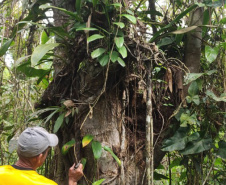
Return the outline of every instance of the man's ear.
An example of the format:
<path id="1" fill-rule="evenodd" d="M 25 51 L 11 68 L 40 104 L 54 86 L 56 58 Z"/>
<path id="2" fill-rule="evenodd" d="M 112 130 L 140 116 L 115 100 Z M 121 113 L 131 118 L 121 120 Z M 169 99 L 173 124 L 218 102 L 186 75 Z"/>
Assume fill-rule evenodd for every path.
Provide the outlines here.
<path id="1" fill-rule="evenodd" d="M 37 160 L 40 161 L 42 159 L 43 155 L 42 153 L 37 156 Z"/>

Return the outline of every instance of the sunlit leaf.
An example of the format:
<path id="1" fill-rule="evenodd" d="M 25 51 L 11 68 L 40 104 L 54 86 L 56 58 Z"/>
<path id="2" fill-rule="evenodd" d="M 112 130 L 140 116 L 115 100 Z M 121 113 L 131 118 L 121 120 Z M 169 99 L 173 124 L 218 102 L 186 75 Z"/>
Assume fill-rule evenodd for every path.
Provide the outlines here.
<path id="1" fill-rule="evenodd" d="M 62 150 L 62 154 L 64 155 L 68 152 L 70 148 L 74 146 L 75 144 L 76 143 L 74 137 L 72 140 L 63 145 Z"/>
<path id="2" fill-rule="evenodd" d="M 199 78 L 203 75 L 205 74 L 203 73 L 188 73 L 185 77 L 184 79 L 185 83 L 184 85 L 186 85 L 195 80 Z"/>
<path id="3" fill-rule="evenodd" d="M 117 48 L 118 51 L 122 56 L 124 58 L 128 57 L 127 56 L 127 50 L 125 46 L 120 47 L 122 48 Z"/>
<path id="4" fill-rule="evenodd" d="M 102 148 L 101 143 L 97 141 L 93 141 L 92 144 L 92 148 L 94 156 L 95 159 L 99 159 L 101 156 L 102 152 Z"/>
<path id="5" fill-rule="evenodd" d="M 24 56 L 20 58 L 15 62 L 15 66 L 17 66 L 22 62 L 31 56 L 32 55 L 27 55 L 29 56 Z"/>
<path id="6" fill-rule="evenodd" d="M 88 145 L 93 139 L 93 136 L 91 135 L 87 135 L 83 137 L 82 142 L 82 147 L 84 147 Z"/>
<path id="7" fill-rule="evenodd" d="M 88 27 L 90 28 L 87 27 L 85 28 L 79 28 L 75 30 L 78 31 L 95 31 L 99 29 Z"/>
<path id="8" fill-rule="evenodd" d="M 211 63 L 216 59 L 218 55 L 219 49 L 220 48 L 216 47 L 213 48 L 207 45 L 205 47 L 205 56 L 208 62 Z"/>
<path id="9" fill-rule="evenodd" d="M 210 97 L 216 101 L 219 101 L 217 102 L 221 101 L 226 102 L 226 94 L 224 93 L 219 97 L 216 96 L 212 91 L 208 90 L 206 91 L 206 95 Z"/>
<path id="10" fill-rule="evenodd" d="M 119 64 L 123 67 L 125 67 L 126 66 L 124 61 L 123 61 L 119 56 L 117 60 Z"/>
<path id="11" fill-rule="evenodd" d="M 93 182 L 92 185 L 99 185 L 104 181 L 106 180 L 104 179 L 100 179 L 100 180 Z"/>
<path id="12" fill-rule="evenodd" d="M 125 17 L 129 20 L 134 24 L 136 24 L 136 19 L 133 15 L 125 14 L 121 14 L 121 16 Z"/>
<path id="13" fill-rule="evenodd" d="M 115 4 L 110 4 L 117 7 L 121 7 L 123 5 L 120 3 L 113 3 Z"/>
<path id="14" fill-rule="evenodd" d="M 66 113 L 64 113 L 60 114 L 60 115 L 57 119 L 54 125 L 54 127 L 53 132 L 56 133 L 62 125 L 64 120 L 65 114 Z"/>
<path id="15" fill-rule="evenodd" d="M 11 39 L 10 38 L 7 42 L 6 41 L 0 49 L 0 57 L 2 57 L 6 52 L 12 43 L 14 38 Z"/>
<path id="16" fill-rule="evenodd" d="M 197 28 L 199 26 L 192 26 L 190 27 L 189 27 L 181 29 L 171 32 L 173 34 L 183 34 L 191 31 Z"/>
<path id="17" fill-rule="evenodd" d="M 104 38 L 105 37 L 99 34 L 95 34 L 87 38 L 87 42 L 91 42 L 98 39 Z"/>
<path id="18" fill-rule="evenodd" d="M 214 73 L 219 72 L 216 70 L 211 70 L 204 73 L 207 75 L 212 75 Z"/>
<path id="19" fill-rule="evenodd" d="M 41 44 L 45 44 L 49 39 L 49 38 L 45 30 L 43 30 L 41 34 L 41 39 L 40 37 L 41 43 Z"/>
<path id="20" fill-rule="evenodd" d="M 103 48 L 99 48 L 95 50 L 91 53 L 91 56 L 93 59 L 98 57 L 102 55 L 102 54 L 107 50 Z"/>
<path id="21" fill-rule="evenodd" d="M 123 46 L 124 42 L 124 37 L 115 37 L 115 43 L 118 48 L 121 48 Z"/>
<path id="22" fill-rule="evenodd" d="M 104 150 L 109 152 L 116 161 L 120 167 L 121 165 L 121 161 L 120 160 L 113 152 L 108 146 L 104 146 L 104 148 L 103 146 Z"/>
<path id="23" fill-rule="evenodd" d="M 38 64 L 38 63 L 46 53 L 59 45 L 59 43 L 52 43 L 48 44 L 43 44 L 36 47 L 33 52 L 31 56 L 31 65 L 34 66 Z"/>
<path id="24" fill-rule="evenodd" d="M 121 29 L 125 27 L 125 24 L 122 22 L 113 22 L 113 24 L 118 25 Z"/>

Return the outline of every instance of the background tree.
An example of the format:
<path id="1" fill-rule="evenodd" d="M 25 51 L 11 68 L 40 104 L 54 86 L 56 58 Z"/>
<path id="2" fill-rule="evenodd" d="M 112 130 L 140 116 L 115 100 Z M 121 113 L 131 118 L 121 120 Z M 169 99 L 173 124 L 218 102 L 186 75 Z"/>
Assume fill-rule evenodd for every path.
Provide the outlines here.
<path id="1" fill-rule="evenodd" d="M 39 114 L 43 119 L 42 123 L 48 128 L 56 132 L 60 139 L 59 147 L 54 156 L 51 164 L 46 164 L 46 172 L 60 184 L 66 184 L 65 171 L 74 162 L 81 160 L 86 162 L 84 183 L 88 184 L 99 179 L 105 179 L 102 184 L 153 184 L 153 169 L 158 167 L 167 151 L 169 165 L 164 165 L 168 170 L 169 183 L 174 179 L 171 169 L 176 166 L 180 171 L 180 181 L 190 184 L 205 184 L 216 164 L 216 154 L 224 159 L 225 142 L 221 132 L 224 119 L 225 89 L 224 83 L 225 73 L 223 59 L 225 55 L 225 36 L 223 30 L 225 20 L 221 15 L 225 15 L 222 1 L 191 3 L 178 1 L 165 3 L 151 1 L 148 5 L 145 1 L 129 1 L 116 3 L 107 1 L 66 1 L 68 2 L 39 0 L 34 2 L 23 1 L 23 7 L 18 2 L 17 7 L 18 14 L 14 28 L 9 30 L 2 42 L 0 52 L 2 58 L 6 53 L 7 49 L 20 51 L 18 56 L 12 56 L 15 60 L 20 57 L 13 71 L 16 77 L 28 81 L 23 74 L 29 77 L 37 77 L 37 87 L 47 87 L 39 102 L 35 106 L 38 110 L 32 114 L 29 120 L 33 120 Z M 224 181 L 224 176 L 217 171 L 209 178 L 213 181 Z M 158 174 L 162 171 L 158 168 L 155 172 L 155 179 L 163 179 L 168 177 Z M 7 11 L 11 11 L 8 7 L 14 5 L 4 0 L 1 5 Z M 186 91 L 183 86 L 183 76 L 186 72 L 192 72 L 186 75 L 185 84 L 191 84 Z M 187 15 L 190 20 L 187 27 L 185 26 Z M 53 23 L 50 18 L 52 12 L 48 10 L 53 10 Z M 5 20 L 2 30 L 4 34 Z M 225 168 L 223 163 L 219 168 Z M 21 40 L 26 41 L 23 45 Z"/>

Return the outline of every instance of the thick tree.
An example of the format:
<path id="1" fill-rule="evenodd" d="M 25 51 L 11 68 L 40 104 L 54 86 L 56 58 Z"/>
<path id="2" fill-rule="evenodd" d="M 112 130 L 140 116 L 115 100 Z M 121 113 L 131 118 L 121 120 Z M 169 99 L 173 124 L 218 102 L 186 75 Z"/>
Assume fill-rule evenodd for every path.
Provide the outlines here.
<path id="1" fill-rule="evenodd" d="M 208 42 L 212 47 L 216 45 L 211 37 L 207 37 L 211 29 L 222 30 L 218 27 L 210 26 L 206 23 L 211 20 L 211 15 L 215 7 L 221 6 L 222 2 L 214 3 L 207 2 L 198 4 L 176 1 L 170 1 L 167 9 L 158 9 L 156 1 L 149 1 L 148 8 L 145 1 L 127 1 L 123 2 L 71 0 L 67 1 L 55 0 L 50 1 L 39 0 L 32 3 L 27 3 L 28 12 L 24 9 L 17 25 L 9 34 L 11 39 L 7 40 L 0 51 L 2 57 L 13 41 L 18 39 L 18 33 L 23 32 L 30 25 L 27 38 L 25 56 L 19 60 L 26 60 L 17 67 L 16 75 L 24 73 L 29 77 L 38 77 L 38 83 L 47 84 L 47 88 L 35 106 L 37 110 L 32 116 L 41 115 L 47 128 L 52 131 L 56 132 L 59 138 L 59 145 L 52 160 L 48 160 L 46 166 L 49 170 L 48 176 L 54 179 L 57 183 L 62 185 L 67 184 L 66 171 L 74 162 L 86 161 L 82 183 L 89 184 L 100 179 L 105 179 L 102 184 L 153 184 L 154 178 L 153 174 L 154 168 L 158 167 L 166 152 L 179 151 L 181 155 L 181 163 L 188 168 L 188 176 L 197 171 L 196 179 L 189 178 L 188 183 L 198 184 L 205 181 L 197 166 L 197 160 L 203 161 L 210 149 L 214 149 L 212 139 L 221 140 L 215 136 L 220 130 L 218 123 L 223 120 L 219 115 L 219 111 L 224 109 L 215 102 L 225 102 L 225 99 L 207 90 L 214 88 L 217 92 L 222 93 L 222 89 L 215 89 L 222 84 L 219 80 L 214 87 L 210 85 L 210 75 L 216 74 L 211 62 L 219 59 L 217 55 L 220 47 L 209 48 L 202 43 Z M 183 75 L 191 71 L 187 77 L 185 83 L 191 85 L 184 90 Z M 53 62 L 53 74 L 51 68 L 43 68 L 43 63 Z M 184 29 L 185 17 L 189 15 L 188 27 Z M 37 45 L 37 36 L 41 32 L 41 44 Z M 213 117 L 207 116 L 210 111 L 216 112 Z M 53 10 L 53 22 L 48 18 Z M 215 107 L 210 107 L 208 101 L 212 102 Z M 213 123 L 211 119 L 215 121 L 211 128 L 207 126 Z M 171 184 L 171 176 L 169 167 L 169 180 Z"/>

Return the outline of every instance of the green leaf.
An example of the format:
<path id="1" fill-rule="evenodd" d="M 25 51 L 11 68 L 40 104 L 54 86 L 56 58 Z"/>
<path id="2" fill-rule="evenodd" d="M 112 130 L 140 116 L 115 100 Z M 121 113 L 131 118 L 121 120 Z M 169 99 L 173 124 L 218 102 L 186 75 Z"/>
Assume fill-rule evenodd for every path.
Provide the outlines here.
<path id="1" fill-rule="evenodd" d="M 189 142 L 187 147 L 181 151 L 181 154 L 185 155 L 194 154 L 200 153 L 204 151 L 208 150 L 212 148 L 212 139 L 210 138 L 206 139 L 201 139 L 190 142 Z"/>
<path id="2" fill-rule="evenodd" d="M 104 148 L 103 146 L 104 150 L 109 152 L 116 161 L 120 167 L 121 165 L 121 161 L 120 160 L 113 152 L 108 146 L 104 146 Z"/>
<path id="3" fill-rule="evenodd" d="M 123 67 L 125 67 L 126 66 L 124 61 L 123 61 L 119 56 L 117 60 L 119 64 Z"/>
<path id="4" fill-rule="evenodd" d="M 177 166 L 181 166 L 180 161 L 181 163 L 181 158 L 177 158 L 173 160 L 170 164 L 169 168 L 172 169 L 172 168 Z"/>
<path id="5" fill-rule="evenodd" d="M 71 38 L 71 36 L 62 28 L 64 27 L 47 27 L 49 28 L 45 28 L 49 31 L 50 31 L 51 35 L 54 34 L 61 38 L 62 39 L 66 41 L 65 37 L 66 38 Z"/>
<path id="6" fill-rule="evenodd" d="M 81 160 L 82 166 L 83 164 L 83 170 L 85 168 L 87 160 L 85 159 L 87 158 L 82 158 Z"/>
<path id="7" fill-rule="evenodd" d="M 115 51 L 113 51 L 111 56 L 111 60 L 114 64 L 115 60 L 116 62 L 119 56 L 119 53 Z"/>
<path id="8" fill-rule="evenodd" d="M 151 40 L 150 41 L 150 42 L 154 42 L 160 35 L 161 33 L 165 31 L 169 28 L 171 27 L 182 18 L 188 13 L 194 9 L 199 5 L 196 4 L 192 5 L 192 6 L 188 8 L 180 14 L 172 21 L 167 25 L 154 34 Z"/>
<path id="9" fill-rule="evenodd" d="M 200 103 L 200 99 L 198 95 L 196 95 L 192 97 L 192 101 L 197 105 L 201 104 Z"/>
<path id="10" fill-rule="evenodd" d="M 221 101 L 226 102 L 226 94 L 224 93 L 219 97 L 216 96 L 212 91 L 208 90 L 206 91 L 206 95 L 218 102 Z"/>
<path id="11" fill-rule="evenodd" d="M 16 70 L 21 72 L 25 74 L 28 77 L 42 77 L 49 74 L 51 70 L 52 69 L 43 70 L 45 69 L 37 69 L 30 66 L 31 64 L 29 59 L 27 62 L 23 63 L 16 68 Z"/>
<path id="12" fill-rule="evenodd" d="M 99 29 L 88 27 L 90 28 L 84 27 L 86 28 L 79 28 L 75 30 L 78 31 L 95 31 Z"/>
<path id="13" fill-rule="evenodd" d="M 221 19 L 220 22 L 222 24 L 226 24 L 226 17 L 225 17 Z"/>
<path id="14" fill-rule="evenodd" d="M 101 156 L 102 152 L 102 148 L 101 143 L 97 141 L 93 141 L 92 144 L 92 148 L 94 156 L 95 159 L 99 159 Z"/>
<path id="15" fill-rule="evenodd" d="M 134 24 L 136 24 L 136 18 L 134 16 L 127 14 L 121 14 L 121 16 L 125 17 Z"/>
<path id="16" fill-rule="evenodd" d="M 195 80 L 199 78 L 203 75 L 205 74 L 203 73 L 188 73 L 185 77 L 184 82 L 185 80 L 185 84 L 183 85 L 186 85 Z"/>
<path id="17" fill-rule="evenodd" d="M 44 126 L 46 122 L 47 123 L 53 116 L 55 114 L 61 110 L 59 109 L 57 109 L 54 111 L 50 114 L 49 114 L 47 118 L 45 118 L 45 121 L 43 122 Z"/>
<path id="18" fill-rule="evenodd" d="M 74 137 L 72 140 L 63 145 L 62 150 L 61 150 L 63 155 L 67 155 L 66 154 L 69 150 L 69 149 L 75 145 L 75 142 L 76 144 Z"/>
<path id="19" fill-rule="evenodd" d="M 98 57 L 102 55 L 102 54 L 107 50 L 103 48 L 99 48 L 95 50 L 91 53 L 91 56 L 93 59 Z"/>
<path id="20" fill-rule="evenodd" d="M 31 65 L 33 66 L 37 65 L 37 64 L 48 51 L 51 50 L 59 45 L 59 43 L 51 43 L 49 44 L 43 44 L 36 47 L 33 52 L 31 58 Z"/>
<path id="21" fill-rule="evenodd" d="M 2 47 L 0 49 L 0 56 L 1 58 L 4 54 L 5 56 L 5 54 L 13 41 L 14 38 L 10 39 L 8 41 L 4 43 Z"/>
<path id="22" fill-rule="evenodd" d="M 100 179 L 100 180 L 93 182 L 92 185 L 99 185 L 104 181 L 106 180 L 104 179 Z"/>
<path id="23" fill-rule="evenodd" d="M 46 112 L 51 111 L 55 111 L 56 109 L 60 109 L 60 107 L 56 106 L 54 107 L 48 107 L 44 109 L 39 109 L 41 110 L 36 111 L 30 115 L 29 119 L 26 121 L 28 122 L 35 117 L 36 117 Z"/>
<path id="24" fill-rule="evenodd" d="M 53 132 L 56 133 L 62 125 L 64 120 L 65 114 L 66 113 L 64 113 L 60 114 L 60 115 L 57 119 L 54 125 L 54 127 Z"/>
<path id="25" fill-rule="evenodd" d="M 218 70 L 211 70 L 206 72 L 205 71 L 205 75 L 209 75 L 209 76 L 213 74 L 214 73 L 218 72 Z"/>
<path id="26" fill-rule="evenodd" d="M 100 58 L 99 62 L 101 66 L 104 66 L 108 64 L 109 60 L 109 56 L 110 55 L 106 54 Z"/>
<path id="27" fill-rule="evenodd" d="M 104 38 L 105 37 L 99 34 L 95 34 L 87 38 L 87 41 L 88 43 L 98 39 Z"/>
<path id="28" fill-rule="evenodd" d="M 127 50 L 125 46 L 120 47 L 122 48 L 117 48 L 118 51 L 122 56 L 124 58 L 128 57 L 127 56 Z"/>
<path id="29" fill-rule="evenodd" d="M 176 41 L 175 40 L 175 39 L 171 37 L 164 37 L 164 38 L 160 40 L 157 44 L 158 48 L 159 47 L 171 44 Z"/>
<path id="30" fill-rule="evenodd" d="M 92 0 L 93 6 L 95 8 L 99 0 Z"/>
<path id="31" fill-rule="evenodd" d="M 213 48 L 207 45 L 205 47 L 205 56 L 208 62 L 211 63 L 216 59 L 218 55 L 219 49 L 220 48 L 216 47 Z"/>
<path id="32" fill-rule="evenodd" d="M 82 0 L 76 0 L 76 10 L 79 15 L 81 11 L 81 6 L 82 2 L 81 4 Z"/>
<path id="33" fill-rule="evenodd" d="M 154 180 L 168 179 L 170 179 L 164 175 L 160 174 L 161 173 L 154 172 Z"/>
<path id="34" fill-rule="evenodd" d="M 117 47 L 120 48 L 123 46 L 124 42 L 124 37 L 115 37 L 115 40 L 114 40 Z"/>
<path id="35" fill-rule="evenodd" d="M 121 7 L 123 5 L 120 3 L 113 3 L 115 4 L 110 4 L 117 7 Z"/>
<path id="36" fill-rule="evenodd" d="M 49 38 L 45 30 L 43 30 L 41 34 L 41 38 L 40 41 L 41 39 L 41 44 L 45 44 L 49 39 Z"/>
<path id="37" fill-rule="evenodd" d="M 10 126 L 4 126 L 3 130 L 5 131 L 10 130 L 16 126 L 12 125 Z"/>
<path id="38" fill-rule="evenodd" d="M 93 136 L 91 135 L 87 135 L 83 137 L 82 143 L 82 147 L 84 147 L 88 145 L 93 139 Z"/>
<path id="39" fill-rule="evenodd" d="M 187 124 L 192 125 L 196 124 L 197 120 L 195 116 L 196 115 L 191 115 L 186 113 L 182 113 L 180 118 L 181 126 L 182 127 L 187 127 Z"/>
<path id="40" fill-rule="evenodd" d="M 221 157 L 221 158 L 226 159 L 226 142 L 222 140 L 218 142 L 219 149 L 218 150 L 216 154 Z"/>
<path id="41" fill-rule="evenodd" d="M 24 56 L 18 59 L 15 63 L 15 67 L 18 67 L 16 66 L 20 65 L 21 61 L 22 62 L 31 56 L 32 55 L 27 55 L 29 56 Z"/>
<path id="42" fill-rule="evenodd" d="M 196 81 L 193 81 L 190 85 L 188 89 L 188 94 L 192 97 L 196 95 L 198 95 L 199 91 L 199 89 L 198 85 Z"/>
<path id="43" fill-rule="evenodd" d="M 120 27 L 121 29 L 125 27 L 125 24 L 122 22 L 114 22 L 112 23 Z"/>
<path id="44" fill-rule="evenodd" d="M 38 7 L 41 9 L 54 8 L 62 11 L 66 14 L 73 18 L 74 18 L 79 21 L 80 21 L 80 19 L 78 15 L 77 16 L 77 12 L 73 13 L 75 12 L 67 11 L 66 9 L 53 6 L 51 6 L 47 4 L 44 4 Z"/>
<path id="45" fill-rule="evenodd" d="M 169 33 L 176 34 L 183 34 L 191 31 L 197 28 L 199 26 L 193 26 L 189 27 L 181 29 L 171 32 Z"/>
<path id="46" fill-rule="evenodd" d="M 170 152 L 176 150 L 180 150 L 184 149 L 187 143 L 187 135 L 189 131 L 189 128 L 187 127 L 180 127 L 171 138 L 164 140 L 163 145 L 162 151 L 168 151 Z"/>

